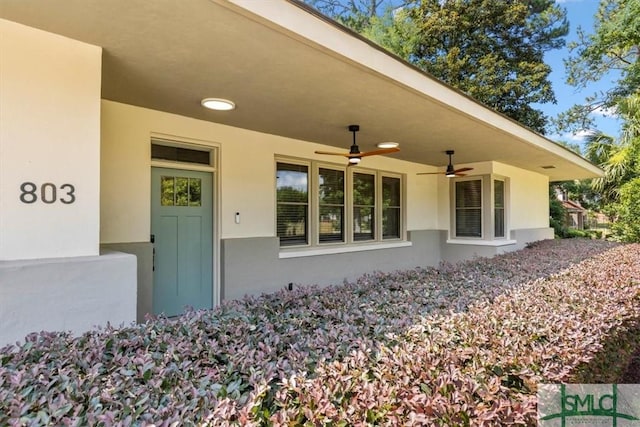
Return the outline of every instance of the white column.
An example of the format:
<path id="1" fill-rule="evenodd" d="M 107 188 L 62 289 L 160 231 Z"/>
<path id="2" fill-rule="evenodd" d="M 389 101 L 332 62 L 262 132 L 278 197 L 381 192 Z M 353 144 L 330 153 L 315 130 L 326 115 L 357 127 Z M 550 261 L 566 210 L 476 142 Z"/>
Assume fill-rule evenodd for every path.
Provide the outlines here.
<path id="1" fill-rule="evenodd" d="M 100 133 L 101 48 L 5 20 L 0 20 L 0 260 L 33 259 L 98 255 L 99 244 Z"/>

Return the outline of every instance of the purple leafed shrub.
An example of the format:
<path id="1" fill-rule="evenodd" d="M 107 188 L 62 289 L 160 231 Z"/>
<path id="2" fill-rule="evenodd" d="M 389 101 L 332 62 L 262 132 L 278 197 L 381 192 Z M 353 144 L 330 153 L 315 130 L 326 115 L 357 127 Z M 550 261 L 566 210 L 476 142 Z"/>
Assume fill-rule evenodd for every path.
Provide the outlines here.
<path id="1" fill-rule="evenodd" d="M 640 320 L 640 245 L 617 246 L 602 241 L 575 240 L 539 242 L 519 252 L 431 269 L 372 274 L 340 286 L 308 287 L 226 302 L 213 311 L 194 311 L 174 320 L 159 317 L 140 325 L 91 331 L 77 338 L 64 333 L 42 333 L 29 335 L 24 344 L 0 348 L 0 425 L 383 425 L 476 425 L 535 424 L 537 383 L 565 381 L 600 357 L 617 330 L 632 327 Z"/>

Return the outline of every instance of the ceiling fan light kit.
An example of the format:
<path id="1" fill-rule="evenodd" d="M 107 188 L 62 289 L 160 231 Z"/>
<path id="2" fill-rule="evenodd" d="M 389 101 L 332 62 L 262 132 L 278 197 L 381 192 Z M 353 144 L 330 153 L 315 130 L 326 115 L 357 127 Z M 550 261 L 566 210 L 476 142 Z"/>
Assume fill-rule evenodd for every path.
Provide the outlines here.
<path id="1" fill-rule="evenodd" d="M 362 158 L 363 157 L 392 153 L 399 151 L 398 144 L 396 143 L 379 143 L 379 147 L 383 144 L 394 144 L 394 145 L 368 152 L 361 152 L 356 142 L 356 134 L 360 129 L 359 125 L 349 125 L 348 129 L 353 135 L 353 141 L 348 153 L 343 153 L 320 151 L 315 151 L 316 154 L 327 155 L 342 156 L 348 158 L 348 163 L 350 166 L 359 164 Z"/>

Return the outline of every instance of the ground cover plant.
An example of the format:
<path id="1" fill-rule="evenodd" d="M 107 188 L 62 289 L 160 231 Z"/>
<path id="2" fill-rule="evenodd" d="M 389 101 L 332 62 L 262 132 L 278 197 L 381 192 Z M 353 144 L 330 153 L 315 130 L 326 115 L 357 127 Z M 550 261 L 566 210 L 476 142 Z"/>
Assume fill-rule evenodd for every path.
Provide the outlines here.
<path id="1" fill-rule="evenodd" d="M 602 241 L 573 239 L 538 242 L 519 252 L 436 268 L 367 275 L 352 283 L 324 288 L 303 287 L 226 303 L 215 310 L 191 312 L 176 320 L 157 318 L 140 325 L 92 331 L 76 338 L 64 333 L 32 334 L 23 345 L 0 348 L 0 425 L 481 425 L 535 424 L 537 383 L 578 380 L 594 382 L 611 380 L 612 360 L 631 354 L 640 315 L 640 245 L 618 245 Z"/>

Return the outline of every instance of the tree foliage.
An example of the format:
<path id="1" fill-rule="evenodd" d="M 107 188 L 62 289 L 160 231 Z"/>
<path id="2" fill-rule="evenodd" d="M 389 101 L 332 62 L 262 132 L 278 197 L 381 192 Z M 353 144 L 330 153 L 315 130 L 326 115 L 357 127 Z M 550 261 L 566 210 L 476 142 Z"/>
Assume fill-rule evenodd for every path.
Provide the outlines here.
<path id="1" fill-rule="evenodd" d="M 620 195 L 619 202 L 612 207 L 617 217 L 612 226 L 612 230 L 615 236 L 622 241 L 627 242 L 640 242 L 640 178 L 636 178 L 623 185 L 620 189 Z"/>
<path id="2" fill-rule="evenodd" d="M 640 84 L 640 0 L 601 0 L 595 19 L 595 28 L 593 33 L 586 33 L 583 28 L 578 28 L 578 41 L 569 44 L 571 56 L 565 60 L 567 83 L 581 90 L 588 89 L 589 85 L 613 74 L 619 77 L 608 90 L 597 92 L 587 97 L 583 104 L 575 105 L 556 119 L 556 127 L 560 129 L 584 129 L 593 128 L 593 118 L 590 114 L 596 111 L 615 114 L 619 102 L 637 92 Z"/>
<path id="3" fill-rule="evenodd" d="M 543 52 L 563 46 L 568 29 L 565 10 L 557 6 L 553 0 L 412 0 L 306 0 L 324 12 L 350 26 L 387 49 L 474 98 L 537 131 L 544 133 L 547 119 L 543 112 L 532 107 L 533 103 L 556 102 L 548 77 L 551 70 L 543 61 Z"/>
<path id="4" fill-rule="evenodd" d="M 565 11 L 557 6 L 552 0 L 529 1 L 475 0 L 423 0 L 412 12 L 413 20 L 419 24 L 420 38 L 413 58 L 417 65 L 439 78 L 498 111 L 542 133 L 547 121 L 542 111 L 533 108 L 530 104 L 556 102 L 548 77 L 551 69 L 543 60 L 543 52 L 561 47 L 568 30 Z"/>

